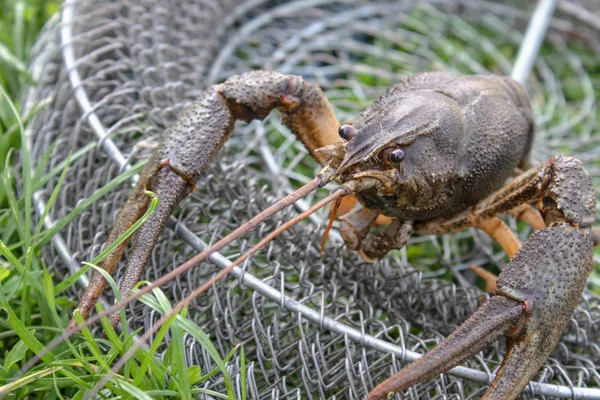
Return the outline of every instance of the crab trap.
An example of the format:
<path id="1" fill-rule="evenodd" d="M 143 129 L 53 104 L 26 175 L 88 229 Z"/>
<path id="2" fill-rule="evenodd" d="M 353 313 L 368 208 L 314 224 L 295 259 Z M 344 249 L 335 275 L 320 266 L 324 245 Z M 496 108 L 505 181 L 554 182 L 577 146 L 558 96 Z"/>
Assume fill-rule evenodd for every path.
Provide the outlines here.
<path id="1" fill-rule="evenodd" d="M 532 2 L 457 1 L 269 0 L 68 0 L 35 46 L 31 70 L 39 85 L 30 88 L 24 101 L 26 111 L 47 103 L 28 125 L 27 134 L 34 164 L 49 156 L 48 169 L 60 167 L 71 152 L 71 163 L 56 202 L 44 222 L 48 228 L 88 199 L 93 199 L 78 216 L 70 221 L 44 250 L 44 258 L 57 279 L 67 276 L 98 254 L 132 185 L 128 178 L 117 188 L 101 195 L 103 187 L 151 153 L 163 131 L 202 90 L 235 74 L 257 69 L 271 69 L 319 83 L 341 121 L 351 121 L 379 95 L 403 77 L 422 71 L 445 70 L 467 74 L 490 73 L 510 75 L 536 5 Z M 247 389 L 250 399 L 361 399 L 370 389 L 431 348 L 469 316 L 486 297 L 470 267 L 476 264 L 500 271 L 509 259 L 483 232 L 472 229 L 451 235 L 412 237 L 408 246 L 371 265 L 346 248 L 334 230 L 322 258 L 318 251 L 328 217 L 326 209 L 284 233 L 189 306 L 188 314 L 210 337 L 222 356 L 241 342 L 245 346 Z M 141 279 L 154 281 L 312 177 L 319 167 L 283 125 L 277 111 L 264 121 L 236 125 L 233 135 L 171 219 Z M 531 72 L 524 75 L 534 110 L 537 130 L 532 156 L 534 164 L 560 153 L 580 158 L 600 189 L 600 111 L 594 86 L 600 82 L 600 8 L 596 1 L 559 2 L 547 28 Z M 600 399 L 600 311 L 599 282 L 591 281 L 555 350 L 521 397 Z M 418 384 L 397 397 L 415 399 L 477 399 L 485 392 L 504 355 L 503 339 L 464 364 L 430 382 Z M 327 192 L 322 190 L 273 218 L 199 265 L 161 288 L 173 303 L 183 298 L 264 236 Z M 212 358 L 192 336 L 183 336 L 187 362 L 208 371 L 216 367 Z M 130 327 L 149 329 L 161 316 L 138 301 L 126 310 Z M 41 213 L 58 179 L 50 180 L 34 199 Z M 241 363 L 238 352 L 227 364 L 239 392 Z M 524 241 L 532 229 L 506 216 L 505 221 Z M 201 385 L 223 393 L 223 378 L 217 374 Z M 85 276 L 70 294 L 77 299 L 86 283 Z"/>

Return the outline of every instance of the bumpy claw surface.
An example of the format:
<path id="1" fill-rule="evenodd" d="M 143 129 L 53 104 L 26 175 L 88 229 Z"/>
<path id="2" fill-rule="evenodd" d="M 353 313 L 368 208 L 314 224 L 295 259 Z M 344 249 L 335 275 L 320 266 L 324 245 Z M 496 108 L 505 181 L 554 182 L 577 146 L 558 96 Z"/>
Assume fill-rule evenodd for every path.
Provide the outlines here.
<path id="1" fill-rule="evenodd" d="M 589 175 L 584 171 L 580 162 L 572 158 L 556 157 L 530 174 L 538 182 L 523 179 L 520 191 L 518 183 L 508 189 L 518 200 L 541 200 L 544 219 L 547 227 L 537 231 L 530 237 L 500 275 L 498 280 L 497 295 L 484 304 L 478 311 L 437 347 L 418 360 L 375 388 L 368 396 L 369 400 L 385 398 L 389 393 L 403 390 L 420 381 L 428 380 L 473 356 L 502 335 L 507 335 L 507 352 L 504 360 L 484 399 L 504 400 L 516 398 L 547 359 L 566 327 L 577 304 L 593 266 L 593 236 L 591 226 L 594 219 L 595 198 Z"/>

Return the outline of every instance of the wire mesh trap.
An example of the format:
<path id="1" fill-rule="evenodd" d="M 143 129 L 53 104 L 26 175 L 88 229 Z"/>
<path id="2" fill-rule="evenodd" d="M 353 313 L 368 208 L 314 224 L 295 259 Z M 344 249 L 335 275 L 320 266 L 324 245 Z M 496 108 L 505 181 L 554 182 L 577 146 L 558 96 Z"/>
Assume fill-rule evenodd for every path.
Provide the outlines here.
<path id="1" fill-rule="evenodd" d="M 32 70 L 40 85 L 29 90 L 25 103 L 29 108 L 47 100 L 51 105 L 35 116 L 28 129 L 33 161 L 50 154 L 49 169 L 60 166 L 72 151 L 72 163 L 46 225 L 58 221 L 136 161 L 149 155 L 162 132 L 203 89 L 234 74 L 260 68 L 300 75 L 321 85 L 341 121 L 354 119 L 373 99 L 404 76 L 427 70 L 509 74 L 534 3 L 518 6 L 486 1 L 342 1 L 320 0 L 278 1 L 145 1 L 71 0 L 65 4 L 60 18 L 49 25 L 34 50 Z M 407 247 L 374 264 L 364 263 L 334 236 L 321 259 L 318 254 L 326 210 L 276 239 L 241 269 L 190 305 L 188 315 L 210 334 L 222 355 L 243 341 L 248 362 L 247 383 L 250 398 L 362 398 L 369 389 L 438 342 L 476 309 L 482 296 L 469 265 L 486 265 L 501 269 L 508 260 L 487 236 L 475 230 L 437 237 L 413 237 Z M 153 281 L 305 181 L 318 167 L 273 113 L 266 121 L 237 126 L 231 139 L 198 182 L 196 191 L 184 201 L 156 248 L 142 278 Z M 538 132 L 532 158 L 540 162 L 560 152 L 580 158 L 600 188 L 598 113 L 594 84 L 598 82 L 599 29 L 591 6 L 583 1 L 560 6 L 526 86 L 532 98 Z M 522 398 L 600 398 L 600 376 L 596 367 L 600 362 L 600 297 L 586 290 L 562 340 Z M 80 263 L 98 254 L 131 187 L 127 182 L 92 204 L 66 226 L 44 251 L 47 263 L 58 278 L 71 274 Z M 402 393 L 403 398 L 480 398 L 502 359 L 504 345 L 501 341 L 451 373 Z M 297 211 L 291 208 L 163 288 L 172 301 L 179 300 Z M 130 326 L 149 328 L 160 316 L 138 302 L 127 310 Z M 191 337 L 184 337 L 187 360 L 209 371 L 215 367 L 211 358 Z M 58 181 L 52 180 L 36 196 L 41 208 Z M 532 231 L 507 217 L 508 224 L 524 240 Z M 217 376 L 204 383 L 208 389 L 223 390 L 223 381 Z M 229 362 L 232 375 L 239 371 L 239 358 Z"/>

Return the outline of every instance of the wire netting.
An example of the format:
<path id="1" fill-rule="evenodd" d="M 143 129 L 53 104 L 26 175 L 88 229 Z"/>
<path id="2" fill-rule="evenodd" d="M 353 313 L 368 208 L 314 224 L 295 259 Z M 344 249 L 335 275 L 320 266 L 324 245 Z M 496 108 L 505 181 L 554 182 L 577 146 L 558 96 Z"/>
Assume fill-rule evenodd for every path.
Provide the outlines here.
<path id="1" fill-rule="evenodd" d="M 341 122 L 355 118 L 373 99 L 404 76 L 426 70 L 508 74 L 535 3 L 515 5 L 483 1 L 364 1 L 360 0 L 236 1 L 71 0 L 35 46 L 32 70 L 39 83 L 25 98 L 29 108 L 43 102 L 49 103 L 29 124 L 32 155 L 37 164 L 48 158 L 48 170 L 60 166 L 72 151 L 72 163 L 49 217 L 57 222 L 122 172 L 124 162 L 132 163 L 149 155 L 164 130 L 202 90 L 237 73 L 263 68 L 299 75 L 321 85 Z M 321 259 L 318 254 L 327 211 L 281 235 L 243 267 L 242 272 L 218 284 L 191 305 L 188 315 L 208 333 L 223 356 L 239 342 L 246 347 L 249 398 L 360 398 L 377 383 L 404 366 L 403 351 L 425 352 L 468 317 L 485 298 L 469 265 L 483 265 L 500 270 L 509 259 L 485 234 L 475 230 L 437 237 L 413 237 L 407 247 L 374 264 L 365 263 L 334 236 Z M 318 167 L 281 123 L 276 112 L 265 121 L 237 125 L 234 134 L 198 182 L 196 192 L 183 202 L 175 216 L 179 227 L 186 227 L 196 237 L 184 241 L 173 229 L 164 232 L 142 277 L 150 282 L 195 254 L 194 241 L 213 242 L 307 179 Z M 581 158 L 598 186 L 600 182 L 598 107 L 594 87 L 600 79 L 600 47 L 597 2 L 560 5 L 527 85 L 536 115 L 537 133 L 532 158 L 538 162 L 561 152 Z M 600 298 L 587 289 L 557 349 L 535 377 L 536 382 L 558 385 L 569 395 L 571 388 L 597 388 L 600 384 Z M 61 230 L 59 240 L 44 249 L 45 259 L 58 280 L 71 273 L 74 265 L 97 256 L 131 187 L 126 182 L 85 209 Z M 488 387 L 485 381 L 445 376 L 416 386 L 402 395 L 407 398 L 479 398 Z M 172 301 L 181 299 L 221 268 L 213 262 L 205 262 L 162 288 Z M 298 211 L 290 208 L 227 248 L 222 254 L 231 260 Z M 491 374 L 499 367 L 505 346 L 502 340 L 465 364 L 469 368 Z M 247 286 L 249 276 L 322 316 L 312 320 L 266 295 L 260 285 Z M 139 303 L 127 309 L 130 326 L 148 328 L 161 316 Z M 204 348 L 185 336 L 186 358 L 206 371 L 216 367 Z M 369 344 L 368 334 L 395 346 L 396 353 L 389 354 Z M 507 216 L 506 220 L 523 241 L 532 231 Z M 325 316 L 357 333 L 359 338 L 331 328 Z M 39 194 L 41 200 L 47 199 L 58 181 L 53 178 Z M 216 375 L 204 386 L 221 391 L 223 382 Z M 534 392 L 543 386 L 532 386 L 523 398 L 544 398 Z M 239 358 L 230 362 L 231 373 L 238 373 Z"/>

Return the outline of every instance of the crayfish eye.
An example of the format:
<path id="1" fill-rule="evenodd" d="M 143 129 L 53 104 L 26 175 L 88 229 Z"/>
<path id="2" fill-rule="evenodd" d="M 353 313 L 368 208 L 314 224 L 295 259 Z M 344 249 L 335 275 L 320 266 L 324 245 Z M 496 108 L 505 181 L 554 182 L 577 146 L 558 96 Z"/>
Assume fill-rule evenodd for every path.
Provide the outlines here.
<path id="1" fill-rule="evenodd" d="M 400 163 L 403 159 L 405 155 L 404 151 L 400 149 L 392 149 L 388 148 L 383 151 L 382 158 L 385 163 L 389 165 L 392 165 Z"/>
<path id="2" fill-rule="evenodd" d="M 356 130 L 352 125 L 348 125 L 346 124 L 339 127 L 338 133 L 341 138 L 347 141 L 351 140 L 356 134 Z"/>
<path id="3" fill-rule="evenodd" d="M 393 163 L 397 163 L 401 162 L 404 157 L 404 153 L 403 150 L 399 149 L 397 149 L 392 152 L 390 156 L 390 161 Z"/>

